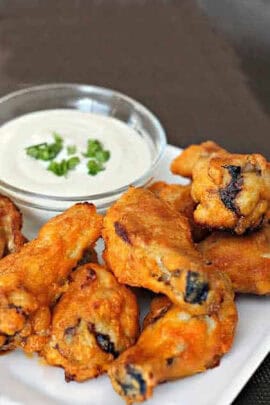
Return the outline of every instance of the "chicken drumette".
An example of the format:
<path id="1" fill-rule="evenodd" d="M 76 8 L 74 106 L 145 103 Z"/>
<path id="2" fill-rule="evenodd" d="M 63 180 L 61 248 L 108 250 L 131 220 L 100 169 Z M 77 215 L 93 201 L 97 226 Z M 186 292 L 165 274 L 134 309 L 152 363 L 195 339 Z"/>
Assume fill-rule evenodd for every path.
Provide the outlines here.
<path id="1" fill-rule="evenodd" d="M 209 313 L 198 315 L 194 314 L 191 307 L 187 310 L 172 304 L 167 297 L 153 298 L 150 311 L 144 322 L 144 328 L 138 342 L 132 347 L 124 352 L 110 367 L 109 374 L 114 389 L 125 399 L 127 403 L 140 402 L 150 397 L 154 388 L 158 383 L 195 374 L 217 366 L 221 358 L 230 348 L 232 344 L 237 320 L 237 313 L 233 301 L 233 295 L 229 284 L 224 283 L 222 301 L 219 308 Z"/>
<path id="2" fill-rule="evenodd" d="M 204 144 L 190 147 L 172 163 L 172 169 L 174 173 L 187 175 L 192 177 L 192 184 L 191 195 L 197 206 L 194 212 L 194 218 L 195 222 L 203 226 L 215 229 L 225 229 L 234 231 L 238 235 L 255 229 L 261 226 L 263 219 L 268 209 L 270 198 L 270 166 L 263 156 L 256 154 L 247 155 L 231 154 L 223 150 L 205 150 Z"/>
<path id="3" fill-rule="evenodd" d="M 68 287 L 53 311 L 51 335 L 49 342 L 44 348 L 42 354 L 50 365 L 60 366 L 64 368 L 67 381 L 73 380 L 80 381 L 95 377 L 105 371 L 113 360 L 122 352 L 135 343 L 139 331 L 138 316 L 138 308 L 135 296 L 127 287 L 118 283 L 112 273 L 97 264 L 90 263 L 78 268 L 71 276 Z"/>
<path id="4" fill-rule="evenodd" d="M 198 248 L 208 263 L 226 273 L 230 278 L 232 282 L 234 290 L 241 293 L 249 293 L 261 295 L 270 294 L 270 224 L 266 222 L 260 230 L 246 235 L 240 236 L 232 235 L 227 232 L 214 232 L 202 242 L 198 244 Z"/>
<path id="5" fill-rule="evenodd" d="M 102 224 L 102 217 L 96 213 L 95 207 L 87 203 L 75 205 L 62 214 L 52 219 L 42 227 L 36 239 L 24 245 L 18 253 L 11 254 L 0 261 L 0 351 L 6 351 L 20 345 L 24 350 L 31 352 L 40 350 L 48 337 L 51 316 L 50 309 L 59 296 L 69 274 L 83 256 L 85 250 L 92 246 L 100 235 Z"/>
<path id="6" fill-rule="evenodd" d="M 158 198 L 148 190 L 131 188 L 108 212 L 104 220 L 103 234 L 105 242 L 105 250 L 104 257 L 109 267 L 114 273 L 119 281 L 130 285 L 144 287 L 156 292 L 161 292 L 168 296 L 154 300 L 151 311 L 145 322 L 145 327 L 137 343 L 121 355 L 112 365 L 109 372 L 114 388 L 129 402 L 144 400 L 151 396 L 153 387 L 162 381 L 196 373 L 217 365 L 221 356 L 228 351 L 232 343 L 237 319 L 237 314 L 231 282 L 226 275 L 211 267 L 203 264 L 203 259 L 192 244 L 188 221 L 167 203 Z"/>

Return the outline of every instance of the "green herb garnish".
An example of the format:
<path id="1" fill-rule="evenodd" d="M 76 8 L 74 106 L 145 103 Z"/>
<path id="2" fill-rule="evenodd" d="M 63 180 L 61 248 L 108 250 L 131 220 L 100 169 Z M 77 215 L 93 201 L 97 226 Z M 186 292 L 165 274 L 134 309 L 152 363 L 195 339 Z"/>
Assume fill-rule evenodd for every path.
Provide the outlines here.
<path id="1" fill-rule="evenodd" d="M 77 149 L 76 145 L 69 145 L 71 146 L 67 146 L 67 154 L 70 155 L 74 155 L 77 151 Z"/>
<path id="2" fill-rule="evenodd" d="M 93 176 L 98 174 L 99 172 L 104 170 L 105 169 L 101 162 L 98 161 L 93 159 L 90 159 L 87 164 L 88 172 L 88 174 Z"/>
<path id="3" fill-rule="evenodd" d="M 35 145 L 30 146 L 26 148 L 26 154 L 36 159 L 41 160 L 47 161 L 52 160 L 58 155 L 63 148 L 63 140 L 56 132 L 52 135 L 54 136 L 54 140 L 55 142 L 50 144 L 46 142 L 47 143 L 43 143 Z"/>
<path id="4" fill-rule="evenodd" d="M 47 169 L 58 176 L 66 176 L 70 170 L 74 170 L 80 161 L 79 156 L 71 156 L 70 158 L 59 161 L 54 160 L 57 155 L 62 151 L 64 144 L 63 139 L 58 133 L 53 133 L 54 141 L 53 143 L 46 143 L 48 142 L 30 146 L 26 148 L 26 154 L 34 158 L 45 161 L 51 161 Z M 110 151 L 105 150 L 101 142 L 95 139 L 88 139 L 86 152 L 81 155 L 89 159 L 87 163 L 88 174 L 93 176 L 106 169 L 105 168 L 104 164 L 110 159 Z M 67 145 L 66 150 L 68 156 L 76 154 L 77 150 L 76 145 Z"/>
<path id="5" fill-rule="evenodd" d="M 75 156 L 70 158 L 67 160 L 68 169 L 70 170 L 73 170 L 80 162 L 80 161 L 79 157 Z"/>
<path id="6" fill-rule="evenodd" d="M 107 162 L 110 158 L 110 153 L 109 151 L 104 149 L 102 143 L 99 141 L 95 139 L 88 139 L 87 145 L 87 149 L 85 153 L 83 153 L 83 156 L 90 158 L 92 158 L 88 161 L 87 166 L 88 170 L 88 174 L 93 176 L 97 174 L 101 171 L 105 170 L 103 163 Z"/>
<path id="7" fill-rule="evenodd" d="M 96 153 L 95 157 L 98 161 L 103 163 L 108 161 L 110 157 L 110 152 L 107 150 L 101 150 L 97 152 Z"/>
<path id="8" fill-rule="evenodd" d="M 47 169 L 48 170 L 54 173 L 55 175 L 60 176 L 66 176 L 68 172 L 68 171 L 73 170 L 75 169 L 78 164 L 79 164 L 80 160 L 78 157 L 74 156 L 66 160 L 67 159 L 64 159 L 61 161 L 60 162 L 52 161 L 49 165 Z"/>
<path id="9" fill-rule="evenodd" d="M 96 153 L 103 150 L 103 146 L 102 145 L 98 140 L 92 139 L 88 139 L 87 148 L 87 150 L 84 154 L 85 157 L 90 157 L 88 158 L 95 157 L 96 155 Z"/>

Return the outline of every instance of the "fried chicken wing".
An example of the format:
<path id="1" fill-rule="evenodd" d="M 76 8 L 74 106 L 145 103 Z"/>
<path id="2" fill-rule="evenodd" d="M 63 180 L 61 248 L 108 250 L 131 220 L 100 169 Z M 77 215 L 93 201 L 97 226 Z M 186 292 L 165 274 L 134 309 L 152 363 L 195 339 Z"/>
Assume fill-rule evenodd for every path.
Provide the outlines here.
<path id="1" fill-rule="evenodd" d="M 177 211 L 184 216 L 188 218 L 191 229 L 192 237 L 194 242 L 198 242 L 200 241 L 209 234 L 208 230 L 201 227 L 194 222 L 193 213 L 195 209 L 196 204 L 192 198 L 191 193 L 191 185 L 168 184 L 162 181 L 159 181 L 152 184 L 148 189 L 160 198 L 170 204 Z"/>
<path id="2" fill-rule="evenodd" d="M 172 173 L 186 177 L 192 178 L 193 173 L 193 169 L 195 165 L 200 158 L 206 158 L 210 156 L 215 153 L 222 153 L 227 151 L 222 148 L 214 142 L 210 141 L 206 141 L 198 145 L 192 145 L 187 148 L 178 156 L 172 161 L 171 165 L 171 169 Z"/>
<path id="3" fill-rule="evenodd" d="M 232 282 L 234 290 L 241 293 L 249 293 L 261 295 L 270 294 L 270 226 L 268 222 L 261 230 L 242 236 L 238 236 L 232 235 L 226 232 L 215 232 L 203 241 L 197 245 L 199 249 L 207 261 L 217 268 L 226 273 L 230 278 Z"/>
<path id="4" fill-rule="evenodd" d="M 43 344 L 45 339 L 50 322 L 50 311 L 49 307 L 59 295 L 61 289 L 68 275 L 82 257 L 85 249 L 90 247 L 97 240 L 100 235 L 102 224 L 102 217 L 96 213 L 95 207 L 87 203 L 75 205 L 62 214 L 52 219 L 42 227 L 36 239 L 24 245 L 18 253 L 11 254 L 0 261 L 0 351 L 10 350 L 20 344 L 27 351 L 38 351 L 39 344 Z"/>
<path id="5" fill-rule="evenodd" d="M 202 226 L 215 229 L 229 229 L 240 235 L 244 233 L 248 230 L 253 230 L 259 227 L 268 208 L 270 199 L 270 164 L 266 161 L 264 157 L 258 154 L 242 155 L 229 153 L 221 149 L 215 144 L 209 147 L 209 141 L 200 145 L 193 145 L 185 150 L 172 164 L 172 171 L 177 174 L 185 175 L 193 178 L 191 193 L 193 199 L 197 205 L 194 214 L 195 222 Z"/>
<path id="6" fill-rule="evenodd" d="M 269 165 L 263 156 L 257 154 L 251 155 L 223 154 L 216 154 L 209 158 L 203 158 L 199 159 L 193 170 L 192 196 L 194 200 L 198 204 L 194 213 L 195 222 L 211 228 L 222 229 L 229 229 L 238 234 L 242 234 L 248 230 L 253 230 L 260 226 L 268 208 L 270 197 L 270 170 Z"/>
<path id="7" fill-rule="evenodd" d="M 95 377 L 107 370 L 110 363 L 122 352 L 135 343 L 139 331 L 138 314 L 138 308 L 135 296 L 127 287 L 118 283 L 112 273 L 97 264 L 90 263 L 80 267 L 72 274 L 72 278 L 67 290 L 63 295 L 53 311 L 51 339 L 45 347 L 42 354 L 50 365 L 60 366 L 64 368 L 67 381 L 73 380 L 80 381 Z"/>
<path id="8" fill-rule="evenodd" d="M 207 266 L 203 266 L 201 257 L 194 247 L 192 241 L 188 221 L 171 207 L 148 190 L 131 188 L 108 210 L 104 220 L 103 234 L 105 245 L 104 258 L 108 266 L 112 270 L 119 282 L 134 286 L 146 288 L 155 292 L 165 294 L 176 304 L 182 305 L 183 309 L 191 306 L 196 313 L 205 313 L 207 309 L 213 308 L 220 302 L 220 298 L 223 276 L 217 271 L 210 271 Z"/>
<path id="9" fill-rule="evenodd" d="M 7 254 L 16 252 L 20 250 L 20 249 L 26 241 L 26 239 L 21 232 L 22 226 L 22 216 L 19 210 L 10 199 L 0 194 L 0 258 L 7 255 Z"/>
<path id="10" fill-rule="evenodd" d="M 153 298 L 150 311 L 144 322 L 144 329 L 136 344 L 123 353 L 119 357 L 111 366 L 108 372 L 114 389 L 125 399 L 127 403 L 140 402 L 150 397 L 154 388 L 158 383 L 195 374 L 218 365 L 221 357 L 229 350 L 232 344 L 237 320 L 237 315 L 230 286 L 224 283 L 223 300 L 218 309 L 212 313 L 199 315 L 193 314 L 192 309 L 187 310 L 172 304 L 167 297 Z"/>

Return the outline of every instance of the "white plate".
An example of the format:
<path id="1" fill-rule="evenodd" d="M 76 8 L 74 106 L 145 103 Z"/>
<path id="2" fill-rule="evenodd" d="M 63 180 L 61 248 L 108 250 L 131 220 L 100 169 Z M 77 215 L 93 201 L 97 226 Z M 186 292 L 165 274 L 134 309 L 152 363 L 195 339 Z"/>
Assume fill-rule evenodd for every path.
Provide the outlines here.
<path id="1" fill-rule="evenodd" d="M 236 299 L 239 312 L 239 323 L 235 342 L 231 352 L 222 359 L 220 366 L 201 374 L 161 385 L 154 390 L 154 395 L 146 404 L 151 405 L 158 405 L 162 404 L 171 405 L 181 404 L 186 405 L 227 405 L 231 403 L 237 394 L 245 384 L 269 351 L 270 345 L 270 319 L 268 315 L 270 311 L 270 299 L 266 297 L 241 296 Z M 113 390 L 106 375 L 84 383 L 65 383 L 62 369 L 41 365 L 37 358 L 27 358 L 22 352 L 14 352 L 5 356 L 0 356 L 0 405 L 13 405 L 18 404 L 37 405 L 70 404 L 75 405 L 79 404 L 96 405 L 120 405 L 125 404 Z M 162 162 L 156 171 L 156 178 L 172 182 L 183 182 L 179 177 L 173 176 L 169 173 L 169 163 L 179 153 L 180 149 L 169 146 Z"/>

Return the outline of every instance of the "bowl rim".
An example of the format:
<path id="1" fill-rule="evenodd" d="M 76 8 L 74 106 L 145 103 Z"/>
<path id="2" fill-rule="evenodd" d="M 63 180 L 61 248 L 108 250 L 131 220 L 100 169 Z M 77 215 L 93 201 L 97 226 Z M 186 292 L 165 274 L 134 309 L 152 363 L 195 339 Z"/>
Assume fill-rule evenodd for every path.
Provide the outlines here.
<path id="1" fill-rule="evenodd" d="M 13 186 L 6 182 L 0 179 L 0 186 L 5 192 L 9 190 L 22 196 L 37 198 L 45 202 L 46 200 L 51 201 L 76 202 L 86 200 L 95 201 L 115 196 L 123 193 L 131 186 L 140 186 L 145 183 L 162 158 L 164 154 L 167 144 L 167 139 L 165 130 L 160 121 L 154 113 L 140 102 L 116 90 L 100 86 L 80 83 L 60 83 L 51 83 L 38 85 L 25 88 L 11 92 L 0 98 L 0 109 L 2 103 L 31 92 L 38 92 L 44 90 L 49 90 L 65 88 L 73 88 L 82 92 L 96 91 L 97 93 L 113 96 L 117 96 L 123 100 L 132 103 L 135 109 L 140 111 L 151 119 L 158 131 L 159 137 L 159 152 L 151 164 L 150 168 L 141 176 L 132 182 L 113 190 L 96 194 L 90 194 L 74 196 L 60 196 L 49 194 L 38 193 L 29 191 L 22 188 Z M 41 208 L 46 209 L 46 207 L 38 205 Z"/>

